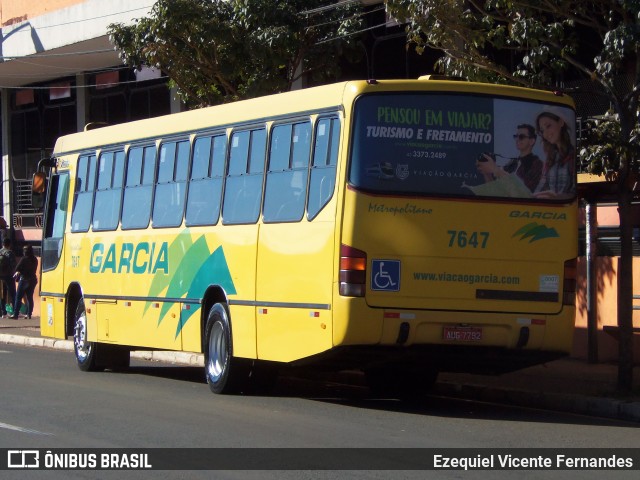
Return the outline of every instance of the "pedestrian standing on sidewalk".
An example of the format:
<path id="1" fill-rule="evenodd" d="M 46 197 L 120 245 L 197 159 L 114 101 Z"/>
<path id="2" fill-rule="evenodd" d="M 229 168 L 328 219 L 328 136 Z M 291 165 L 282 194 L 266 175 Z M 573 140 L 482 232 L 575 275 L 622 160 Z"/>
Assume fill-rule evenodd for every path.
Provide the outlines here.
<path id="1" fill-rule="evenodd" d="M 2 294 L 0 297 L 0 312 L 3 318 L 8 315 L 7 305 L 13 305 L 16 296 L 15 281 L 13 277 L 16 266 L 16 256 L 11 247 L 11 241 L 9 238 L 5 238 L 2 243 L 2 247 L 0 250 L 0 286 L 2 289 Z"/>
<path id="2" fill-rule="evenodd" d="M 37 282 L 37 273 L 38 261 L 33 252 L 33 247 L 27 244 L 23 249 L 24 255 L 18 263 L 15 271 L 14 278 L 19 281 L 14 302 L 14 312 L 12 318 L 17 319 L 19 314 L 22 302 L 22 297 L 26 294 L 27 306 L 27 318 L 31 318 L 34 306 L 33 296 Z"/>

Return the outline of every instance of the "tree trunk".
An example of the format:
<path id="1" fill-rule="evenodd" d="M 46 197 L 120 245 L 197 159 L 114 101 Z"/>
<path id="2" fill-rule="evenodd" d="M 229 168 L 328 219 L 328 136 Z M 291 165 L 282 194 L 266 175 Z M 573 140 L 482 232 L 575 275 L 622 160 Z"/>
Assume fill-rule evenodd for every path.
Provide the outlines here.
<path id="1" fill-rule="evenodd" d="M 624 176 L 619 183 L 619 193 L 618 208 L 620 223 L 621 256 L 619 262 L 617 276 L 618 281 L 617 312 L 619 339 L 618 390 L 626 393 L 631 392 L 633 385 L 633 314 L 633 274 L 632 237 L 633 223 L 631 202 L 633 194 L 630 179 Z"/>

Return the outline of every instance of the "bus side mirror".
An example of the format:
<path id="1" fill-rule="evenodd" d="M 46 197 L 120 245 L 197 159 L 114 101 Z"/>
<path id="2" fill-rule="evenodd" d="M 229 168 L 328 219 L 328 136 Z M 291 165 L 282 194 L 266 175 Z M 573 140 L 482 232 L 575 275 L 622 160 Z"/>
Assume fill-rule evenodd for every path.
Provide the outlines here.
<path id="1" fill-rule="evenodd" d="M 33 174 L 32 183 L 32 207 L 38 211 L 42 210 L 44 205 L 45 199 L 47 176 L 44 172 L 37 172 Z"/>

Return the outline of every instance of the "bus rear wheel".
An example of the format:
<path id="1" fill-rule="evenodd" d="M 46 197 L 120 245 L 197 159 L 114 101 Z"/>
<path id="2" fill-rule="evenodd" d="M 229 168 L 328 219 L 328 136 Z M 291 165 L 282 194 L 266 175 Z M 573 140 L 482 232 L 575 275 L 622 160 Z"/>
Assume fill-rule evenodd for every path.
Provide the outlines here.
<path id="1" fill-rule="evenodd" d="M 219 394 L 238 393 L 247 385 L 251 365 L 250 360 L 233 357 L 233 350 L 231 330 L 227 306 L 217 302 L 209 311 L 205 329 L 205 368 L 206 380 L 212 392 Z"/>

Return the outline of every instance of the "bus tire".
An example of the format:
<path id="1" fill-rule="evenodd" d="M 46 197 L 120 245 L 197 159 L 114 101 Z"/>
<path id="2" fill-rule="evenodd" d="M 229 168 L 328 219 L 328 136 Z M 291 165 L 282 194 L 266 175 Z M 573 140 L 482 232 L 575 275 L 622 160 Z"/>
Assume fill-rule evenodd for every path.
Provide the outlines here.
<path id="1" fill-rule="evenodd" d="M 250 360 L 233 357 L 233 350 L 231 330 L 228 312 L 226 305 L 221 303 L 215 303 L 209 311 L 205 328 L 205 346 L 204 350 L 205 360 L 205 370 L 206 380 L 212 392 L 218 394 L 239 393 L 247 384 L 250 369 Z"/>
<path id="2" fill-rule="evenodd" d="M 96 363 L 97 355 L 97 344 L 88 340 L 87 333 L 87 322 L 85 306 L 83 299 L 79 299 L 74 316 L 74 328 L 73 332 L 74 352 L 78 367 L 83 371 L 96 371 L 104 369 Z"/>

